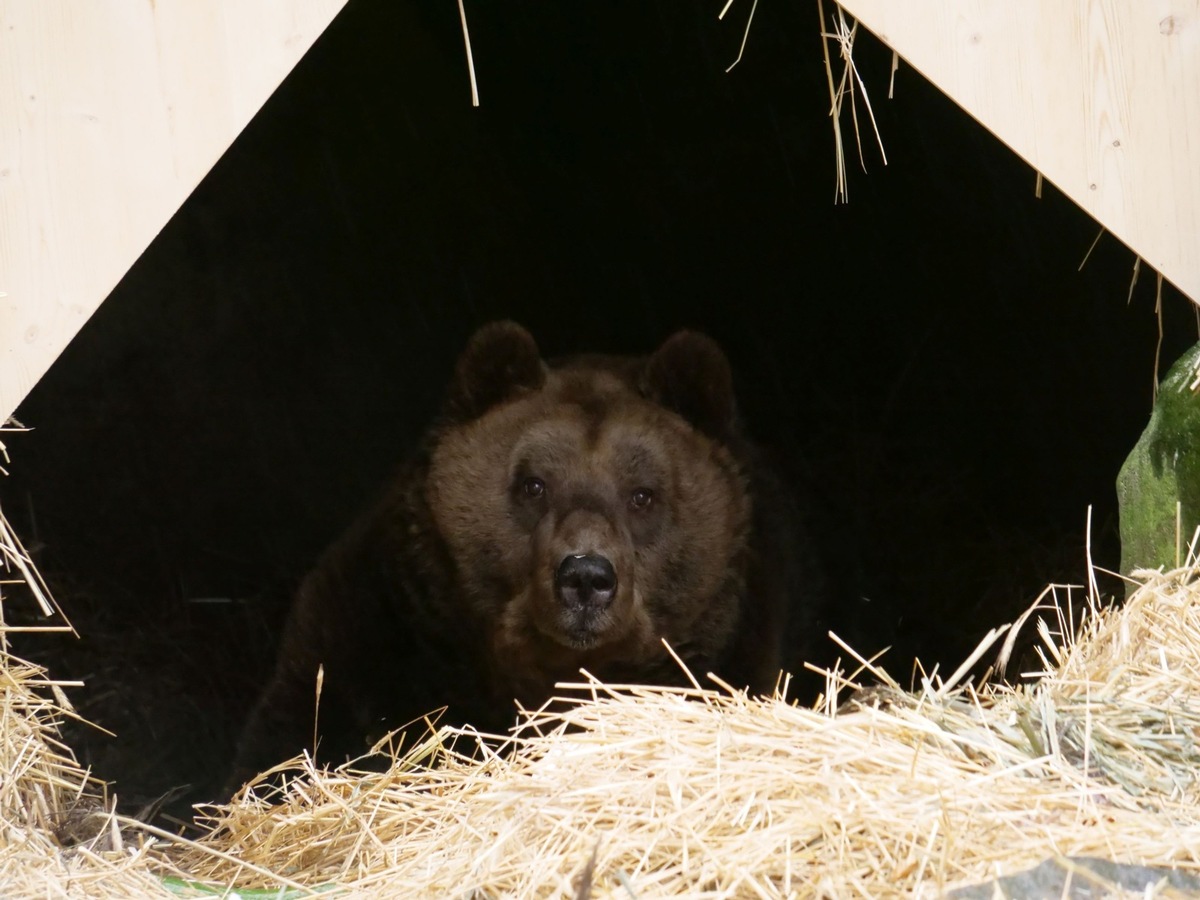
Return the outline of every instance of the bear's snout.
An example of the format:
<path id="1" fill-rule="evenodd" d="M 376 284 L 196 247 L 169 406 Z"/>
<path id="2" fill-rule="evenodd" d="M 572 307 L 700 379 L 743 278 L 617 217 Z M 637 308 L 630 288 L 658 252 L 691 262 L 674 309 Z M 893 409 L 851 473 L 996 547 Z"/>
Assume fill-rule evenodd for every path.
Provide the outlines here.
<path id="1" fill-rule="evenodd" d="M 612 564 L 604 555 L 570 554 L 563 559 L 556 572 L 554 587 L 557 599 L 570 609 L 599 611 L 608 607 L 615 597 L 617 585 L 617 574 Z"/>

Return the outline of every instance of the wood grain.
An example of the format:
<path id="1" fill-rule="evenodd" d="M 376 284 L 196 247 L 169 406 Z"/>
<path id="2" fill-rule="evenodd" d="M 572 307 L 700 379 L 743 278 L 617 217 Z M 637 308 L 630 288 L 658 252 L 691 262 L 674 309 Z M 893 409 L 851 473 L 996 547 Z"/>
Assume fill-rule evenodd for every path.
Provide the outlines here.
<path id="1" fill-rule="evenodd" d="M 207 0 L 203 2 L 116 0 L 95 3 L 70 0 L 0 0 L 0 422 L 4 421 L 340 9 L 346 0 Z"/>
<path id="2" fill-rule="evenodd" d="M 1200 3 L 1195 0 L 1077 0 L 1049 3 L 984 0 L 924 0 L 918 3 L 889 0 L 844 0 L 843 7 L 896 52 L 1188 296 L 1200 303 Z"/>

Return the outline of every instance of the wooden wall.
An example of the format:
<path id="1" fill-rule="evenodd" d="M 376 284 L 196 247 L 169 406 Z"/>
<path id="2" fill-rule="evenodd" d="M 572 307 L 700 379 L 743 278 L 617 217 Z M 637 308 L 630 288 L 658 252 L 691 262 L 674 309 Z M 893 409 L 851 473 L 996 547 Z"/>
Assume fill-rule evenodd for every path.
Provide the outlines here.
<path id="1" fill-rule="evenodd" d="M 983 0 L 923 0 L 919 3 L 890 0 L 845 0 L 841 6 L 1005 143 L 1192 300 L 1200 303 L 1200 4 L 1194 0 L 1082 0 L 1048 3 Z M 827 17 L 837 10 L 832 3 L 825 4 Z"/>
<path id="2" fill-rule="evenodd" d="M 7 417 L 328 23 L 346 0 L 207 0 L 203 2 L 124 0 L 7 0 L 0 5 L 0 421 Z M 1080 0 L 1061 3 L 998 3 L 993 0 L 846 0 L 844 7 L 1182 291 L 1200 301 L 1200 4 L 1193 0 Z"/>
<path id="3" fill-rule="evenodd" d="M 9 415 L 344 4 L 346 0 L 160 0 L 107 0 L 95 3 L 72 0 L 6 0 L 0 4 L 0 424 Z"/>

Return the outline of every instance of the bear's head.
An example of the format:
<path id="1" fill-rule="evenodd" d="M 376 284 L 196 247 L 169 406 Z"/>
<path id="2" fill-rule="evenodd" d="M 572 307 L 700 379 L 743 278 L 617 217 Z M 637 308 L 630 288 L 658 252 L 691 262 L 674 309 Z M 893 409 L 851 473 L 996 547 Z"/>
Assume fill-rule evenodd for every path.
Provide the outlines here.
<path id="1" fill-rule="evenodd" d="M 685 656 L 706 658 L 718 652 L 736 624 L 750 513 L 747 486 L 733 449 L 736 427 L 731 372 L 722 350 L 708 337 L 688 330 L 677 333 L 646 359 L 582 356 L 546 363 L 526 329 L 505 321 L 480 328 L 459 359 L 432 447 L 426 492 L 432 515 L 454 561 L 456 581 L 472 615 L 491 629 L 491 644 L 499 664 L 546 672 L 581 666 L 640 665 L 661 654 L 663 637 Z"/>

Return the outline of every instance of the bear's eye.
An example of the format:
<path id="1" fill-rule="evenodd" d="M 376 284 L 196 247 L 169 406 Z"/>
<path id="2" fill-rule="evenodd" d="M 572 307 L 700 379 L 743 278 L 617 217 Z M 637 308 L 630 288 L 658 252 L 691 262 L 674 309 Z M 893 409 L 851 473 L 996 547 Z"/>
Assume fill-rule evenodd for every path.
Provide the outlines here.
<path id="1" fill-rule="evenodd" d="M 645 509 L 651 505 L 654 495 L 651 490 L 644 488 L 639 488 L 632 492 L 630 499 L 630 505 L 635 509 Z"/>
<path id="2" fill-rule="evenodd" d="M 530 476 L 524 479 L 523 484 L 524 493 L 531 498 L 539 498 L 544 495 L 546 487 L 544 481 L 539 478 Z"/>

